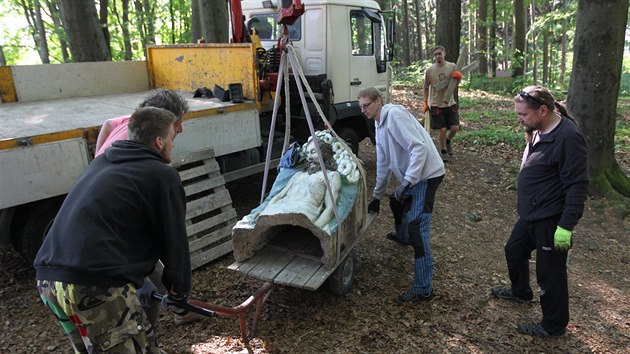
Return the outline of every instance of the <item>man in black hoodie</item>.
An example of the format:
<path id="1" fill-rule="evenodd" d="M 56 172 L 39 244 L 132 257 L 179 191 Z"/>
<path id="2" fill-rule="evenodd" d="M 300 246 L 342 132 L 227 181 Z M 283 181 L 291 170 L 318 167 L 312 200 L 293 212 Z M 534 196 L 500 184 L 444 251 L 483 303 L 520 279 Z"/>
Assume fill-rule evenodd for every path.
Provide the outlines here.
<path id="1" fill-rule="evenodd" d="M 43 302 L 57 318 L 69 337 L 75 352 L 102 352 L 159 353 L 155 333 L 135 292 L 143 283 L 145 277 L 151 273 L 158 259 L 164 263 L 163 282 L 169 293 L 164 299 L 168 306 L 186 301 L 191 289 L 191 268 L 185 222 L 185 193 L 178 172 L 168 165 L 174 144 L 176 115 L 162 108 L 147 107 L 139 109 L 131 116 L 129 124 L 129 140 L 116 141 L 110 149 L 92 162 L 66 198 L 35 260 L 37 287 Z"/>
<path id="2" fill-rule="evenodd" d="M 517 210 L 519 218 L 505 246 L 505 253 L 511 284 L 510 288 L 494 287 L 490 292 L 496 297 L 528 304 L 533 298 L 533 292 L 529 282 L 529 262 L 532 251 L 536 249 L 536 275 L 540 291 L 540 302 L 542 310 L 542 321 L 518 324 L 518 332 L 537 337 L 550 338 L 564 335 L 569 321 L 569 302 L 566 261 L 572 244 L 573 231 L 583 213 L 584 204 L 588 195 L 589 178 L 588 167 L 588 151 L 585 138 L 563 105 L 556 101 L 548 89 L 538 86 L 530 86 L 523 89 L 514 99 L 518 121 L 531 133 L 518 177 L 518 191 Z"/>

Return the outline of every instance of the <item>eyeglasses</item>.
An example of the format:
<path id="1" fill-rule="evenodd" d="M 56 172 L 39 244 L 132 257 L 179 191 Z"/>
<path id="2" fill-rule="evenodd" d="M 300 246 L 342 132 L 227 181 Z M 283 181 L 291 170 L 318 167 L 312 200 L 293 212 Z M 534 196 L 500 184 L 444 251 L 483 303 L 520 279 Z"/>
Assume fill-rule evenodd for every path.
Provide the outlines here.
<path id="1" fill-rule="evenodd" d="M 359 105 L 360 109 L 363 110 L 367 109 L 371 104 L 375 102 L 375 100 L 374 100 L 370 102 L 362 105 Z"/>
<path id="2" fill-rule="evenodd" d="M 544 101 L 539 98 L 536 97 L 531 95 L 530 93 L 524 91 L 520 91 L 519 94 L 520 97 L 524 99 L 531 99 L 536 102 L 542 105 L 545 105 Z"/>

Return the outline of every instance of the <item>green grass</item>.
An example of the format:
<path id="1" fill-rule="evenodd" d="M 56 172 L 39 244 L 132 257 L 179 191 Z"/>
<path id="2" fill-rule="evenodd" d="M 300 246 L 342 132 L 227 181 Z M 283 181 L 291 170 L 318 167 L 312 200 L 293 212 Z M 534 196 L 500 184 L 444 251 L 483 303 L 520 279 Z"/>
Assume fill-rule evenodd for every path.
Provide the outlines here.
<path id="1" fill-rule="evenodd" d="M 490 125 L 480 130 L 463 130 L 458 136 L 458 140 L 467 141 L 475 145 L 490 146 L 495 146 L 500 144 L 504 144 L 512 147 L 516 149 L 521 149 L 524 144 L 524 138 L 522 129 L 520 127 L 506 126 L 494 126 Z"/>

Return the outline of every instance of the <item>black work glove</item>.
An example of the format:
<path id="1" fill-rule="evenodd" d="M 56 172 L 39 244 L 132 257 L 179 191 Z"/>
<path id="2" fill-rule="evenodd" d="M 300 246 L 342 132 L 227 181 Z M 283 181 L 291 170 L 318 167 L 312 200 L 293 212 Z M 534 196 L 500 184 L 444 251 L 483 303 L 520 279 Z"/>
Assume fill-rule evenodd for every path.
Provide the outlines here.
<path id="1" fill-rule="evenodd" d="M 368 212 L 371 213 L 379 213 L 380 211 L 380 200 L 376 199 L 373 198 L 368 205 Z"/>
<path id="2" fill-rule="evenodd" d="M 397 187 L 395 191 L 395 196 L 396 200 L 401 201 L 404 194 L 409 188 L 410 186 L 410 182 L 404 179 L 400 186 Z"/>
<path id="3" fill-rule="evenodd" d="M 162 297 L 161 304 L 162 309 L 179 315 L 185 315 L 189 311 L 181 307 L 187 303 L 187 299 L 185 297 L 177 298 L 171 294 L 167 294 Z"/>

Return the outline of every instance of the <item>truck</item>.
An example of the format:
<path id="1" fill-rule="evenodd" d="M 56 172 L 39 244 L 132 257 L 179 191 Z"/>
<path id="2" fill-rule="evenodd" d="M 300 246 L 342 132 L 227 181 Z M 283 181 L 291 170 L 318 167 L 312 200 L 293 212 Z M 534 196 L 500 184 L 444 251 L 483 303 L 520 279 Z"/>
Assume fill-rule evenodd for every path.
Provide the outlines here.
<path id="1" fill-rule="evenodd" d="M 130 114 L 153 88 L 178 89 L 189 102 L 190 110 L 184 117 L 183 132 L 177 137 L 173 154 L 179 156 L 211 148 L 223 179 L 228 182 L 262 172 L 266 163 L 277 162 L 283 143 L 284 128 L 279 123 L 272 146 L 272 161 L 265 161 L 276 88 L 278 64 L 282 50 L 278 48 L 283 32 L 287 32 L 316 100 L 309 100 L 306 109 L 299 102 L 294 79 L 290 84 L 290 97 L 282 97 L 282 104 L 290 102 L 291 139 L 303 143 L 310 136 L 305 121 L 305 109 L 317 118 L 315 105 L 319 105 L 336 132 L 357 153 L 360 140 L 373 137 L 373 127 L 361 114 L 357 99 L 359 89 L 376 86 L 387 100 L 392 73 L 387 63 L 393 59 L 394 27 L 393 18 L 379 9 L 378 3 L 370 0 L 311 0 L 275 3 L 271 1 L 232 0 L 232 20 L 242 18 L 245 33 L 232 33 L 233 38 L 248 38 L 221 44 L 205 43 L 148 46 L 145 61 L 70 63 L 0 67 L 0 245 L 14 247 L 27 261 L 32 261 L 50 225 L 67 194 L 94 157 L 94 148 L 100 127 L 106 119 Z M 291 7 L 304 11 L 285 31 L 276 16 Z M 201 89 L 212 91 L 214 98 L 192 96 Z M 285 121 L 283 105 L 278 111 L 278 121 Z M 322 128 L 322 121 L 316 119 L 316 125 Z"/>

